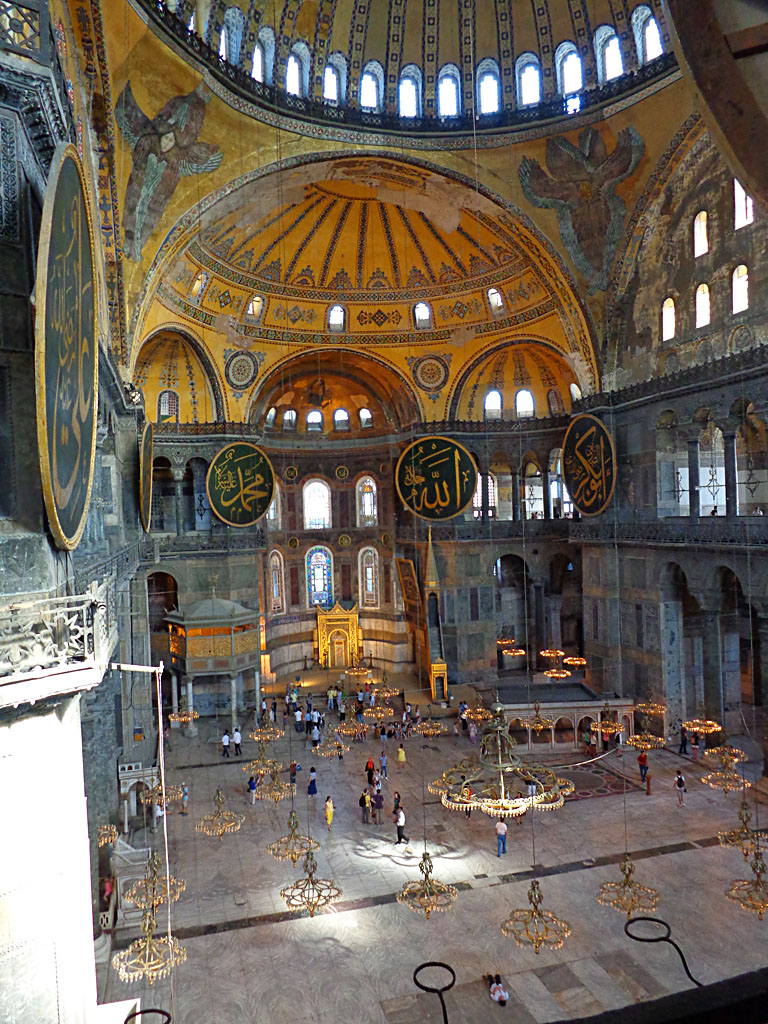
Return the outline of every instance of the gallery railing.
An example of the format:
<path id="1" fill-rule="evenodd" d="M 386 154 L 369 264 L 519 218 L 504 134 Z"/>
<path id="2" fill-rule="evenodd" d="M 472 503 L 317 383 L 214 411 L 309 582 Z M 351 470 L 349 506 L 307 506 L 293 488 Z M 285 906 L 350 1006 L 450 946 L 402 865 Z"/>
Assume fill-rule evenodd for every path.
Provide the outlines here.
<path id="1" fill-rule="evenodd" d="M 47 66 L 50 62 L 51 40 L 48 6 L 48 0 L 0 0 L 0 50 L 30 58 L 37 63 Z"/>
<path id="2" fill-rule="evenodd" d="M 667 545 L 680 546 L 697 545 L 768 546 L 768 516 L 745 516 L 731 518 L 719 517 L 704 517 L 692 523 L 687 517 L 666 518 L 646 523 L 617 523 L 609 521 L 586 521 L 570 522 L 569 536 L 572 541 L 583 542 Z"/>

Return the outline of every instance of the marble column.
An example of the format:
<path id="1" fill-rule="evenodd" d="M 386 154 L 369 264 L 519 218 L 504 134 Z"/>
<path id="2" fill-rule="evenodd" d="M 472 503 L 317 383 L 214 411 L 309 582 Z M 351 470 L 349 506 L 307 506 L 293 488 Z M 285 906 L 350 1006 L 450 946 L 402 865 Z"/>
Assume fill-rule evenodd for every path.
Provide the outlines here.
<path id="1" fill-rule="evenodd" d="M 489 500 L 489 478 L 487 473 L 481 473 L 481 519 L 486 520 L 490 517 Z"/>
<path id="2" fill-rule="evenodd" d="M 512 475 L 512 515 L 513 521 L 518 522 L 522 519 L 521 510 L 520 490 L 521 480 L 521 475 L 519 471 L 515 471 Z"/>
<path id="3" fill-rule="evenodd" d="M 737 516 L 737 486 L 735 432 L 723 433 L 726 517 L 733 518 Z"/>
<path id="4" fill-rule="evenodd" d="M 187 710 L 192 711 L 194 708 L 193 685 L 193 677 L 188 677 L 186 683 L 186 702 Z M 193 720 L 185 726 L 185 735 L 191 737 L 197 736 L 198 732 L 197 722 Z"/>
<path id="5" fill-rule="evenodd" d="M 741 677 L 740 654 L 740 640 L 736 623 L 731 622 L 727 626 L 723 623 L 722 636 L 723 653 L 722 668 L 724 703 L 729 711 L 739 711 L 741 707 Z"/>
<path id="6" fill-rule="evenodd" d="M 230 699 L 231 721 L 232 731 L 239 721 L 238 716 L 237 693 L 237 675 L 232 675 L 230 678 Z"/>
<path id="7" fill-rule="evenodd" d="M 171 690 L 172 710 L 173 714 L 178 713 L 179 707 L 179 678 L 178 673 L 172 671 L 170 675 L 171 681 Z M 180 723 L 171 719 L 171 728 L 176 729 L 180 727 Z"/>
<path id="8" fill-rule="evenodd" d="M 756 637 L 757 641 L 752 671 L 753 679 L 754 701 L 755 705 L 762 706 L 768 694 L 768 618 L 759 615 L 756 620 Z M 765 770 L 768 775 L 768 757 L 765 763 Z"/>
<path id="9" fill-rule="evenodd" d="M 660 602 L 659 619 L 663 695 L 668 707 L 669 721 L 673 723 L 687 718 L 695 712 L 695 707 L 688 707 L 683 682 L 684 649 L 683 644 L 683 615 L 682 602 L 678 598 Z"/>
<path id="10" fill-rule="evenodd" d="M 176 533 L 179 537 L 184 535 L 183 482 L 184 470 L 178 469 L 172 470 L 175 489 L 175 509 Z"/>
<path id="11" fill-rule="evenodd" d="M 542 472 L 543 506 L 543 511 L 544 519 L 548 520 L 552 518 L 552 508 L 550 484 L 550 477 L 549 470 L 545 468 Z"/>
<path id="12" fill-rule="evenodd" d="M 704 702 L 707 715 L 722 722 L 724 713 L 722 643 L 720 612 L 706 610 L 701 613 Z"/>
<path id="13" fill-rule="evenodd" d="M 534 656 L 532 660 L 535 667 L 538 669 L 542 668 L 541 662 L 542 660 L 539 652 L 547 647 L 547 641 L 545 632 L 544 583 L 534 583 L 533 588 L 534 593 L 535 635 L 535 647 Z"/>
<path id="14" fill-rule="evenodd" d="M 700 513 L 699 476 L 699 445 L 698 438 L 687 440 L 688 450 L 688 470 L 689 492 L 689 516 L 691 520 L 698 520 Z"/>
<path id="15" fill-rule="evenodd" d="M 261 712 L 261 674 L 259 669 L 257 666 L 254 671 L 254 685 L 255 703 L 258 716 Z"/>

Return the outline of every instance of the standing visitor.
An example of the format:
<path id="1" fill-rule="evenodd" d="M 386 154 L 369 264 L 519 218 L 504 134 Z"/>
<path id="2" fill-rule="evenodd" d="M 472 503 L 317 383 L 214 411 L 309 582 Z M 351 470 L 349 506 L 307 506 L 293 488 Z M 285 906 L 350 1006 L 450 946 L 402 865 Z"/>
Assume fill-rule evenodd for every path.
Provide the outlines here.
<path id="1" fill-rule="evenodd" d="M 320 739 L 320 734 L 319 729 L 317 724 L 313 724 L 311 733 L 312 747 L 314 748 L 318 746 Z"/>
<path id="2" fill-rule="evenodd" d="M 371 802 L 370 795 L 367 789 L 363 789 L 359 798 L 359 806 L 361 809 L 362 824 L 366 824 L 370 823 L 370 814 Z"/>
<path id="3" fill-rule="evenodd" d="M 396 790 L 393 796 L 393 816 L 396 818 L 400 809 L 401 799 L 400 793 Z"/>
<path id="4" fill-rule="evenodd" d="M 647 753 L 643 750 L 639 754 L 637 759 L 640 773 L 641 783 L 645 783 L 648 770 L 648 762 Z"/>
<path id="5" fill-rule="evenodd" d="M 687 731 L 684 725 L 681 725 L 680 732 L 680 737 L 679 754 L 683 755 L 688 753 Z"/>
<path id="6" fill-rule="evenodd" d="M 297 771 L 298 767 L 295 759 L 291 761 L 289 768 L 289 777 L 290 783 L 295 785 L 296 781 Z"/>
<path id="7" fill-rule="evenodd" d="M 329 832 L 331 831 L 334 812 L 334 805 L 331 796 L 328 795 L 325 802 L 325 815 Z"/>
<path id="8" fill-rule="evenodd" d="M 408 843 L 408 838 L 404 833 L 406 818 L 404 808 L 400 805 L 396 820 L 397 844 L 398 845 L 402 842 Z"/>
<path id="9" fill-rule="evenodd" d="M 673 782 L 673 786 L 677 793 L 678 802 L 678 806 L 684 806 L 684 793 L 687 791 L 684 777 L 681 770 L 678 769 L 675 778 Z"/>
<path id="10" fill-rule="evenodd" d="M 229 734 L 227 730 L 225 730 L 222 739 L 222 756 L 229 758 L 230 738 Z"/>
<path id="11" fill-rule="evenodd" d="M 500 818 L 496 823 L 495 827 L 495 831 L 497 838 L 497 855 L 499 858 L 502 854 L 506 854 L 507 825 L 504 818 Z"/>
<path id="12" fill-rule="evenodd" d="M 386 752 L 383 748 L 380 755 L 380 770 L 382 775 L 384 779 L 388 779 L 388 772 L 387 770 L 388 760 Z"/>
<path id="13" fill-rule="evenodd" d="M 249 801 L 251 805 L 255 805 L 256 801 L 256 781 L 254 776 L 250 776 L 248 781 L 248 785 Z"/>
<path id="14" fill-rule="evenodd" d="M 302 713 L 300 708 L 296 708 L 294 711 L 295 729 L 297 733 L 301 732 L 303 727 L 302 724 Z"/>
<path id="15" fill-rule="evenodd" d="M 181 809 L 179 813 L 183 816 L 188 816 L 189 790 L 186 782 L 182 782 L 182 798 Z"/>
<path id="16" fill-rule="evenodd" d="M 309 780 L 307 792 L 309 796 L 317 796 L 317 773 L 315 767 L 310 767 Z"/>
<path id="17" fill-rule="evenodd" d="M 691 746 L 692 760 L 697 761 L 699 752 L 698 748 L 699 744 L 699 735 L 697 732 L 693 732 L 691 736 Z"/>
<path id="18" fill-rule="evenodd" d="M 468 728 L 469 735 L 469 739 L 472 744 L 476 743 L 477 731 L 474 721 L 471 721 Z"/>
<path id="19" fill-rule="evenodd" d="M 384 800 L 382 792 L 380 790 L 374 794 L 373 801 L 373 816 L 375 824 L 382 824 L 383 808 Z"/>
<path id="20" fill-rule="evenodd" d="M 235 748 L 235 755 L 240 756 L 241 754 L 241 745 L 242 739 L 240 730 L 237 724 L 234 729 L 233 736 L 233 740 Z"/>
<path id="21" fill-rule="evenodd" d="M 369 786 L 373 785 L 374 763 L 372 757 L 369 757 L 365 767 L 365 771 L 367 776 L 367 781 Z"/>
<path id="22" fill-rule="evenodd" d="M 406 765 L 406 753 L 403 744 L 401 743 L 397 752 L 397 756 L 398 768 L 403 769 Z"/>

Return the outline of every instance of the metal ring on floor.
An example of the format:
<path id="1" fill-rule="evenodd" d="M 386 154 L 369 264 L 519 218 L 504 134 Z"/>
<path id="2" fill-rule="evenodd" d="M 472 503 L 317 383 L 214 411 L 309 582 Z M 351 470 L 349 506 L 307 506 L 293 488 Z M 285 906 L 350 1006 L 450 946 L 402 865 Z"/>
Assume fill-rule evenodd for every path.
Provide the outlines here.
<path id="1" fill-rule="evenodd" d="M 447 1010 L 444 998 L 444 993 L 452 988 L 455 984 L 456 980 L 456 976 L 455 972 L 451 966 L 442 962 L 431 961 L 420 964 L 414 971 L 413 976 L 413 980 L 416 986 L 425 992 L 436 994 L 439 998 L 441 1003 L 444 1024 L 448 1024 Z M 423 970 L 432 967 L 440 968 L 449 972 L 451 976 L 450 982 L 440 988 L 426 985 L 420 982 L 417 975 Z"/>
<path id="2" fill-rule="evenodd" d="M 648 916 L 637 916 L 627 920 L 624 925 L 625 934 L 630 938 L 636 941 L 649 943 L 664 942 L 668 943 L 675 949 L 679 956 L 685 973 L 692 983 L 699 987 L 704 987 L 702 983 L 692 976 L 688 967 L 687 962 L 682 950 L 676 942 L 671 939 L 671 927 L 665 920 Z M 665 929 L 665 934 L 655 937 L 643 937 L 634 934 L 629 927 L 638 922 L 649 922 L 653 924 L 660 925 Z"/>
<path id="3" fill-rule="evenodd" d="M 160 1009 L 146 1009 L 132 1012 L 125 1019 L 123 1024 L 128 1024 L 131 1022 L 150 1014 L 155 1014 L 160 1016 L 160 1020 L 157 1024 L 171 1024 L 172 1020 L 171 1016 L 167 1011 Z"/>

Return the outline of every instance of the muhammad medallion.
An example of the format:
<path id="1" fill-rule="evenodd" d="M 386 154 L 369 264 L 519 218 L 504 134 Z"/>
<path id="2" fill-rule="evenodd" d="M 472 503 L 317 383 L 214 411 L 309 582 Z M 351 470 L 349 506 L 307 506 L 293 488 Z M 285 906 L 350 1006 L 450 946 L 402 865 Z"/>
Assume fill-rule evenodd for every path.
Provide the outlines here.
<path id="1" fill-rule="evenodd" d="M 431 521 L 447 520 L 460 514 L 472 501 L 476 486 L 477 472 L 474 460 L 470 454 L 461 444 L 443 436 L 428 436 L 410 445 L 402 454 L 395 469 L 395 480 L 398 493 L 403 504 L 416 515 Z"/>
<path id="2" fill-rule="evenodd" d="M 275 487 L 273 468 L 265 453 L 255 446 L 247 442 L 238 441 L 227 445 L 218 452 L 211 463 L 206 479 L 206 489 L 210 506 L 217 517 L 228 525 L 241 528 L 251 526 L 265 515 L 273 499 Z"/>
<path id="3" fill-rule="evenodd" d="M 50 528 L 57 547 L 66 550 L 76 549 L 85 526 L 90 499 L 96 443 L 98 347 L 96 335 L 96 299 L 92 227 L 81 164 L 74 145 L 60 146 L 54 157 L 45 196 L 37 264 L 36 292 L 35 363 L 36 406 L 39 457 L 45 504 Z"/>
<path id="4" fill-rule="evenodd" d="M 572 420 L 566 433 L 563 444 L 562 459 L 564 483 L 578 512 L 586 516 L 595 516 L 601 514 L 608 507 L 614 492 L 616 480 L 616 459 L 613 439 L 602 421 L 589 414 L 582 414 Z"/>
<path id="5" fill-rule="evenodd" d="M 140 501 L 140 518 L 145 532 L 150 532 L 151 511 L 152 503 L 153 451 L 153 426 L 150 422 L 146 422 L 144 428 L 140 444 L 139 461 Z"/>

